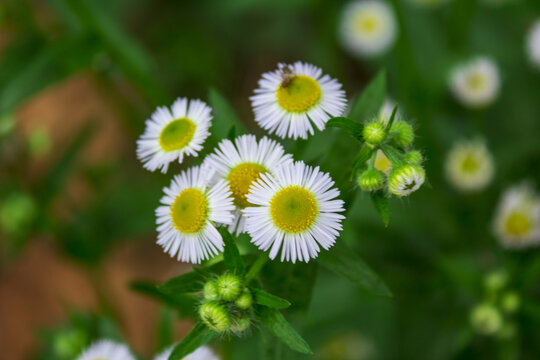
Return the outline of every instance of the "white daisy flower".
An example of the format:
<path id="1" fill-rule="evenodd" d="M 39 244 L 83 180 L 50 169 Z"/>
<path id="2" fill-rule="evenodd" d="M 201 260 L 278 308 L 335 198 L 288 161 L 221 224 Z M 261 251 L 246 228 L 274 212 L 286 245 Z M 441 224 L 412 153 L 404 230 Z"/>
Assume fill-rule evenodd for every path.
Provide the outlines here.
<path id="1" fill-rule="evenodd" d="M 386 2 L 375 0 L 367 1 L 356 1 L 349 4 L 345 7 L 342 16 L 340 30 L 342 41 L 347 48 L 354 54 L 360 57 L 370 57 L 379 55 L 387 51 L 393 44 L 396 38 L 398 28 L 393 8 Z"/>
<path id="2" fill-rule="evenodd" d="M 131 353 L 129 349 L 126 345 L 113 342 L 109 340 L 101 340 L 94 343 L 83 352 L 76 360 L 135 360 L 135 357 Z"/>
<path id="3" fill-rule="evenodd" d="M 211 123 L 211 108 L 199 100 L 189 100 L 185 98 L 178 98 L 169 109 L 165 107 L 159 107 L 146 122 L 146 130 L 137 142 L 137 156 L 143 163 L 144 168 L 153 171 L 159 169 L 166 174 L 170 162 L 177 160 L 181 163 L 185 155 L 197 156 L 202 147 L 203 143 L 208 136 Z"/>
<path id="4" fill-rule="evenodd" d="M 320 171 L 318 167 L 313 168 L 300 161 L 281 167 L 273 174 L 261 174 L 261 179 L 251 187 L 247 198 L 250 203 L 257 206 L 244 208 L 243 212 L 246 219 L 246 230 L 252 238 L 252 242 L 264 251 L 270 249 L 269 258 L 274 259 L 281 248 L 281 261 L 290 261 L 294 263 L 298 260 L 307 262 L 312 258 L 317 257 L 321 247 L 327 250 L 333 245 L 342 227 L 341 222 L 344 216 L 339 213 L 344 211 L 342 200 L 336 199 L 340 192 L 336 188 L 332 188 L 334 182 L 329 175 Z"/>
<path id="5" fill-rule="evenodd" d="M 499 70 L 497 66 L 491 59 L 484 57 L 479 57 L 459 66 L 452 71 L 450 79 L 450 87 L 456 99 L 464 105 L 470 107 L 475 108 L 487 106 L 495 100 L 499 94 L 500 86 Z"/>
<path id="6" fill-rule="evenodd" d="M 174 177 L 169 187 L 164 188 L 164 195 L 160 201 L 162 205 L 156 209 L 158 237 L 157 243 L 172 257 L 176 256 L 179 261 L 185 262 L 198 263 L 211 257 L 222 251 L 224 246 L 222 237 L 213 223 L 231 224 L 234 218 L 233 212 L 234 206 L 226 180 L 221 180 L 212 186 L 208 185 L 213 173 L 206 166 L 201 167 L 194 167 L 182 172 Z"/>
<path id="7" fill-rule="evenodd" d="M 445 166 L 446 174 L 447 178 L 452 185 L 458 189 L 464 191 L 479 191 L 486 187 L 492 180 L 494 173 L 494 162 L 491 154 L 487 148 L 485 142 L 480 139 L 469 141 L 462 141 L 458 142 L 453 146 L 448 155 Z"/>
<path id="8" fill-rule="evenodd" d="M 313 124 L 320 130 L 324 129 L 326 123 L 331 117 L 342 116 L 346 107 L 346 96 L 341 84 L 327 75 L 323 75 L 321 69 L 311 64 L 297 62 L 290 65 L 280 63 L 277 70 L 265 73 L 258 82 L 259 88 L 254 91 L 254 95 L 250 97 L 255 115 L 255 120 L 259 125 L 270 133 L 274 133 L 282 138 L 306 138 L 314 133 Z"/>
<path id="9" fill-rule="evenodd" d="M 227 139 L 222 141 L 217 147 L 214 154 L 209 155 L 205 161 L 212 169 L 215 169 L 217 178 L 227 180 L 236 206 L 235 219 L 229 228 L 231 232 L 236 231 L 237 234 L 244 232 L 245 220 L 241 212 L 242 209 L 250 205 L 246 198 L 252 183 L 260 178 L 260 174 L 265 173 L 273 173 L 277 167 L 288 164 L 292 162 L 292 156 L 285 153 L 283 147 L 275 141 L 264 136 L 259 142 L 254 135 L 243 135 L 236 138 L 234 143 Z"/>
<path id="10" fill-rule="evenodd" d="M 540 68 L 540 18 L 533 25 L 527 37 L 527 52 L 530 60 L 532 64 Z"/>
<path id="11" fill-rule="evenodd" d="M 508 248 L 523 248 L 540 243 L 540 199 L 533 189 L 531 184 L 525 183 L 511 187 L 504 193 L 497 209 L 494 222 L 494 232 L 502 245 Z"/>
<path id="12" fill-rule="evenodd" d="M 387 98 L 384 101 L 383 105 L 382 105 L 378 115 L 378 120 L 385 125 L 387 125 L 389 120 L 390 120 L 391 116 L 396 105 L 396 102 L 391 99 Z M 399 109 L 397 110 L 395 117 L 395 121 L 399 120 L 401 119 L 401 115 Z"/>
<path id="13" fill-rule="evenodd" d="M 201 346 L 193 352 L 186 356 L 181 359 L 184 360 L 220 360 L 220 356 L 219 358 L 210 347 L 206 346 Z M 154 357 L 154 360 L 167 360 L 172 352 L 173 348 L 169 348 L 158 355 Z"/>

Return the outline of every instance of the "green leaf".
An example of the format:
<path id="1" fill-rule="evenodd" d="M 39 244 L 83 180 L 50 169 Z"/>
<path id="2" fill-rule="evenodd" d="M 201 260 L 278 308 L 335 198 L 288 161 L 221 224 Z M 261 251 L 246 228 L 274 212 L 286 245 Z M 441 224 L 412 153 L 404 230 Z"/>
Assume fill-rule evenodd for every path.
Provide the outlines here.
<path id="1" fill-rule="evenodd" d="M 145 295 L 155 299 L 173 308 L 181 313 L 182 315 L 191 317 L 195 315 L 194 309 L 196 308 L 196 299 L 193 297 L 183 293 L 173 294 L 165 294 L 159 290 L 159 285 L 152 282 L 144 281 L 135 281 L 130 284 L 130 288 L 134 291 L 143 295 Z"/>
<path id="2" fill-rule="evenodd" d="M 371 193 L 371 198 L 374 205 L 377 211 L 385 225 L 387 227 L 389 223 L 390 219 L 390 213 L 389 202 L 383 191 L 377 191 Z"/>
<path id="3" fill-rule="evenodd" d="M 386 74 L 384 70 L 381 70 L 376 76 L 374 80 L 369 84 L 354 103 L 348 117 L 359 122 L 363 122 L 368 120 L 379 112 L 383 104 L 386 94 Z"/>
<path id="4" fill-rule="evenodd" d="M 290 306 L 291 304 L 290 302 L 277 296 L 271 294 L 261 289 L 255 288 L 251 288 L 252 293 L 254 297 L 255 303 L 272 308 L 279 309 L 284 309 Z"/>
<path id="5" fill-rule="evenodd" d="M 236 132 L 246 132 L 244 127 L 233 108 L 217 89 L 211 88 L 208 96 L 210 105 L 214 111 L 214 117 L 212 121 L 212 126 L 211 133 L 218 138 L 225 138 L 229 133 L 231 126 L 235 125 Z"/>
<path id="6" fill-rule="evenodd" d="M 279 310 L 266 307 L 260 307 L 258 310 L 259 317 L 264 326 L 279 339 L 293 350 L 305 354 L 312 354 L 309 344 L 303 339 L 289 323 L 281 313 Z"/>
<path id="7" fill-rule="evenodd" d="M 382 144 L 380 147 L 383 152 L 388 158 L 392 163 L 393 167 L 404 162 L 404 157 L 402 153 L 396 148 L 395 147 L 388 144 Z"/>
<path id="8" fill-rule="evenodd" d="M 374 294 L 382 296 L 391 297 L 392 295 L 388 288 L 377 275 L 362 259 L 356 252 L 344 245 L 338 244 L 328 251 L 322 252 L 317 259 L 319 263 L 337 274 L 345 277 L 363 289 Z"/>
<path id="9" fill-rule="evenodd" d="M 236 126 L 234 123 L 229 129 L 227 136 L 227 140 L 228 139 L 233 142 L 236 136 Z"/>
<path id="10" fill-rule="evenodd" d="M 362 141 L 362 131 L 363 127 L 361 123 L 357 122 L 346 117 L 335 117 L 328 120 L 326 124 L 326 128 L 335 127 L 342 129 L 352 136 L 358 140 Z"/>
<path id="11" fill-rule="evenodd" d="M 389 120 L 385 129 L 386 133 L 388 133 L 393 124 L 394 123 L 398 108 L 398 104 L 397 106 L 396 104 L 392 112 Z"/>
<path id="12" fill-rule="evenodd" d="M 375 150 L 364 145 L 363 146 L 356 156 L 351 172 L 350 180 L 356 179 L 356 175 L 360 169 L 365 166 L 366 162 L 372 155 Z"/>
<path id="13" fill-rule="evenodd" d="M 227 269 L 232 272 L 236 274 L 241 275 L 245 273 L 245 266 L 242 258 L 236 245 L 235 241 L 232 236 L 229 232 L 225 227 L 220 227 L 219 230 L 225 244 L 224 253 L 224 261 Z"/>
<path id="14" fill-rule="evenodd" d="M 165 294 L 175 294 L 195 292 L 199 291 L 202 289 L 205 278 L 205 273 L 197 271 L 193 271 L 179 276 L 171 279 L 166 282 L 162 285 L 158 287 L 159 291 Z"/>
<path id="15" fill-rule="evenodd" d="M 217 334 L 200 322 L 186 335 L 186 337 L 175 346 L 168 360 L 179 360 L 183 359 L 194 351 L 198 348 L 205 344 L 213 338 Z"/>

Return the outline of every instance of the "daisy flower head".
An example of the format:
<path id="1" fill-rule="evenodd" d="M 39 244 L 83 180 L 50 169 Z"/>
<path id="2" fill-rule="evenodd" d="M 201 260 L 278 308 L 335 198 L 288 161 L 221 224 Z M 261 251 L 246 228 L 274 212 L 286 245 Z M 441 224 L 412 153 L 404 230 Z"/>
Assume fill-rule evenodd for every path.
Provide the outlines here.
<path id="1" fill-rule="evenodd" d="M 527 37 L 527 51 L 529 58 L 530 62 L 534 65 L 540 70 L 540 19 L 538 19 L 533 25 Z"/>
<path id="2" fill-rule="evenodd" d="M 255 121 L 265 130 L 282 138 L 306 138 L 314 133 L 314 126 L 320 130 L 324 129 L 326 123 L 331 117 L 342 116 L 347 104 L 344 90 L 339 82 L 327 75 L 323 75 L 322 70 L 314 65 L 299 62 L 292 64 L 278 64 L 278 70 L 264 73 L 258 83 L 259 87 L 254 91 L 254 95 L 250 97 L 255 116 Z"/>
<path id="3" fill-rule="evenodd" d="M 450 87 L 454 95 L 459 102 L 468 107 L 475 108 L 479 108 L 484 107 L 490 104 L 497 98 L 500 88 L 500 80 L 498 67 L 492 59 L 485 57 L 479 57 L 458 66 L 452 72 L 450 78 Z"/>
<path id="4" fill-rule="evenodd" d="M 144 168 L 153 171 L 159 169 L 166 174 L 170 162 L 177 160 L 181 164 L 185 155 L 196 156 L 202 148 L 202 144 L 208 136 L 212 117 L 210 108 L 203 101 L 184 98 L 178 98 L 173 104 L 170 109 L 166 107 L 158 107 L 147 121 L 145 131 L 137 142 L 137 156 L 143 163 Z"/>
<path id="5" fill-rule="evenodd" d="M 126 345 L 117 343 L 109 340 L 99 340 L 88 347 L 77 359 L 78 360 L 122 360 L 135 360 L 135 357 L 131 353 L 129 349 Z"/>
<path id="6" fill-rule="evenodd" d="M 244 209 L 243 213 L 246 218 L 246 229 L 251 237 L 254 244 L 264 251 L 270 249 L 269 258 L 274 259 L 281 248 L 281 261 L 290 261 L 294 263 L 298 260 L 307 262 L 312 258 L 317 257 L 321 247 L 326 250 L 333 246 L 335 240 L 342 228 L 341 222 L 345 217 L 339 213 L 344 211 L 342 200 L 336 199 L 339 195 L 339 190 L 333 187 L 334 182 L 329 175 L 320 171 L 318 167 L 313 168 L 299 161 L 281 167 L 273 174 L 262 174 L 260 180 L 251 187 L 247 198 L 250 203 L 255 205 Z"/>
<path id="7" fill-rule="evenodd" d="M 494 233 L 504 247 L 515 249 L 528 247 L 540 243 L 540 199 L 530 183 L 523 183 L 512 187 L 505 192 L 502 197 L 497 208 L 494 223 Z"/>
<path id="8" fill-rule="evenodd" d="M 368 0 L 364 1 L 355 1 L 347 5 L 344 9 L 341 21 L 341 26 L 340 31 L 343 44 L 348 48 L 350 52 L 360 57 L 373 57 L 381 54 L 387 51 L 395 41 L 397 33 L 397 24 L 393 8 L 387 2 L 376 0 Z"/>
<path id="9" fill-rule="evenodd" d="M 209 346 L 201 346 L 193 352 L 186 356 L 181 359 L 184 360 L 220 360 L 220 359 Z M 168 348 L 158 355 L 154 357 L 154 360 L 168 360 L 168 359 L 172 352 L 173 348 Z"/>
<path id="10" fill-rule="evenodd" d="M 198 167 L 193 167 L 175 176 L 169 186 L 164 188 L 165 195 L 160 200 L 161 205 L 156 209 L 158 237 L 157 243 L 172 257 L 176 256 L 179 261 L 194 263 L 199 263 L 214 256 L 219 252 L 223 251 L 224 246 L 222 237 L 216 228 L 214 223 L 231 224 L 234 218 L 233 212 L 234 206 L 226 180 L 217 181 L 213 186 L 209 186 L 210 180 L 214 173 L 205 165 Z"/>
<path id="11" fill-rule="evenodd" d="M 451 149 L 448 155 L 445 166 L 446 175 L 449 182 L 457 189 L 470 192 L 481 190 L 487 186 L 493 178 L 494 172 L 494 163 L 493 158 L 484 141 L 480 139 L 469 141 L 461 141 L 456 143 Z"/>
<path id="12" fill-rule="evenodd" d="M 423 168 L 416 164 L 405 164 L 392 170 L 389 176 L 388 183 L 388 190 L 393 194 L 399 197 L 407 196 L 419 189 L 425 180 L 425 172 Z"/>
<path id="13" fill-rule="evenodd" d="M 234 220 L 229 229 L 231 232 L 236 231 L 237 234 L 244 231 L 245 223 L 241 210 L 250 205 L 247 199 L 247 195 L 252 184 L 259 179 L 261 174 L 266 173 L 272 174 L 277 167 L 288 164 L 292 162 L 292 156 L 285 153 L 283 147 L 275 141 L 264 136 L 259 142 L 254 135 L 243 135 L 236 138 L 233 142 L 227 139 L 222 141 L 217 147 L 214 153 L 208 156 L 205 161 L 215 171 L 216 179 L 227 179 L 231 191 L 236 208 Z"/>

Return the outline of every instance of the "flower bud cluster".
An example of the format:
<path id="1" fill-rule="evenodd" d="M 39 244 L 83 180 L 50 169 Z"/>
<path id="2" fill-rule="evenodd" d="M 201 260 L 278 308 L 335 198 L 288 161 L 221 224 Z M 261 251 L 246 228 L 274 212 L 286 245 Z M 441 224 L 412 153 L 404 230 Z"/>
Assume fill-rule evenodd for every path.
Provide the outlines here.
<path id="1" fill-rule="evenodd" d="M 253 297 L 250 290 L 244 283 L 242 277 L 229 273 L 225 273 L 214 280 L 210 280 L 205 283 L 203 289 L 203 301 L 199 308 L 199 315 L 202 321 L 212 330 L 219 333 L 230 332 L 239 335 L 248 330 L 251 324 Z"/>
<path id="2" fill-rule="evenodd" d="M 389 193 L 399 197 L 407 196 L 418 189 L 424 183 L 426 175 L 422 166 L 423 156 L 419 151 L 412 149 L 414 138 L 414 128 L 400 117 L 394 121 L 391 125 L 379 118 L 371 121 L 364 126 L 362 134 L 366 146 L 372 150 L 372 156 L 363 172 L 357 178 L 358 185 L 362 190 L 371 192 L 385 189 Z M 376 166 L 382 155 L 384 162 L 391 163 L 390 170 L 383 171 Z"/>
<path id="3" fill-rule="evenodd" d="M 484 284 L 486 293 L 484 301 L 473 308 L 470 315 L 470 321 L 471 325 L 476 332 L 482 335 L 491 336 L 496 336 L 502 338 L 510 338 L 514 336 L 516 327 L 512 317 L 519 309 L 521 305 L 521 298 L 517 292 L 507 289 L 508 285 L 508 275 L 505 271 L 499 270 L 487 275 L 484 280 Z"/>

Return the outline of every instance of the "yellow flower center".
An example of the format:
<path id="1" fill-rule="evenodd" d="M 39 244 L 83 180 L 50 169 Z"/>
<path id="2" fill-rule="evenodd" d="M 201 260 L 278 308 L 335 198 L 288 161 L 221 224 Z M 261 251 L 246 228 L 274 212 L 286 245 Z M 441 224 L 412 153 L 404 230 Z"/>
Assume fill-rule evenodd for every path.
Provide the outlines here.
<path id="1" fill-rule="evenodd" d="M 233 196 L 235 205 L 243 209 L 251 204 L 247 200 L 247 196 L 249 189 L 253 182 L 259 179 L 261 174 L 267 172 L 267 169 L 263 166 L 259 164 L 246 162 L 238 165 L 231 169 L 227 177 L 229 182 L 229 186 Z"/>
<path id="2" fill-rule="evenodd" d="M 292 75 L 286 85 L 280 84 L 280 85 L 276 92 L 278 102 L 280 106 L 289 112 L 301 113 L 307 111 L 319 102 L 321 95 L 321 90 L 319 84 L 311 77 L 303 75 Z"/>
<path id="3" fill-rule="evenodd" d="M 522 213 L 516 211 L 510 214 L 506 220 L 506 229 L 508 233 L 514 236 L 521 236 L 527 234 L 530 230 L 532 225 L 530 220 L 527 216 Z"/>
<path id="4" fill-rule="evenodd" d="M 378 170 L 387 174 L 391 170 L 392 166 L 391 162 L 388 158 L 381 150 L 377 150 L 374 164 L 374 168 Z"/>
<path id="5" fill-rule="evenodd" d="M 304 231 L 310 227 L 314 222 L 318 214 L 318 209 L 317 202 L 314 195 L 309 191 L 302 187 L 298 186 L 289 186 L 277 192 L 270 201 L 270 212 L 274 224 L 282 230 L 291 233 L 299 233 Z"/>
<path id="6" fill-rule="evenodd" d="M 467 155 L 463 160 L 462 164 L 462 168 L 463 172 L 468 173 L 472 173 L 478 170 L 479 165 L 477 161 L 473 156 L 469 155 Z"/>
<path id="7" fill-rule="evenodd" d="M 206 197 L 200 189 L 188 188 L 182 191 L 176 198 L 172 206 L 170 207 L 172 220 L 174 227 L 181 232 L 186 233 L 194 233 L 200 231 L 205 224 L 208 216 L 208 206 Z"/>
<path id="8" fill-rule="evenodd" d="M 196 127 L 195 123 L 191 120 L 187 118 L 179 118 L 171 122 L 164 127 L 160 135 L 160 145 L 163 150 L 168 152 L 171 151 L 179 150 L 187 146 L 193 137 Z"/>
<path id="9" fill-rule="evenodd" d="M 362 13 L 358 14 L 355 22 L 355 27 L 357 32 L 368 34 L 372 34 L 378 30 L 379 26 L 379 22 L 377 17 L 370 13 Z"/>
<path id="10" fill-rule="evenodd" d="M 473 90 L 481 90 L 484 88 L 485 84 L 485 77 L 481 74 L 472 74 L 468 77 L 467 82 L 468 86 Z"/>

